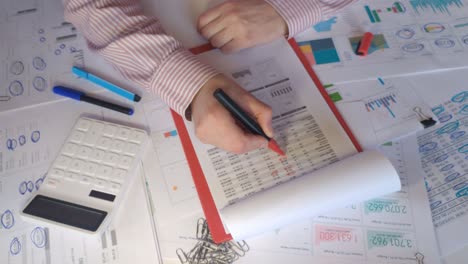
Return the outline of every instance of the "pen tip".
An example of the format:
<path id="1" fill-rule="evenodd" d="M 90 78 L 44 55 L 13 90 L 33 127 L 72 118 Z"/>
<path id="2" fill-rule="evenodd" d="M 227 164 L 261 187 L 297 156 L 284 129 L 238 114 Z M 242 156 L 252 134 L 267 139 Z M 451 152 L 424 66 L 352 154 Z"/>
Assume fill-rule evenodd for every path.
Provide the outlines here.
<path id="1" fill-rule="evenodd" d="M 277 143 L 274 139 L 270 139 L 272 140 L 269 140 L 268 147 L 272 150 L 278 154 L 282 156 L 286 156 L 286 155 L 281 149 Z"/>

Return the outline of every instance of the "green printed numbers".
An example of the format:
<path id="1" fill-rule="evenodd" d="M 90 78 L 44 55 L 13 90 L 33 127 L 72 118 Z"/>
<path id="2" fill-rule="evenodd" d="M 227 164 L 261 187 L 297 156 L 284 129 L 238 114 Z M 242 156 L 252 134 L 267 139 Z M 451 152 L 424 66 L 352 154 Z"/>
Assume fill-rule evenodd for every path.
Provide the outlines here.
<path id="1" fill-rule="evenodd" d="M 403 248 L 412 248 L 412 241 L 408 239 L 388 238 L 381 236 L 374 236 L 372 240 L 372 245 L 375 247 L 383 247 L 387 246 Z"/>
<path id="2" fill-rule="evenodd" d="M 368 231 L 368 245 L 369 249 L 374 248 L 382 247 L 403 248 L 411 249 L 413 247 L 413 243 L 411 239 L 405 238 L 403 233 L 393 232 L 370 231 Z"/>
<path id="3" fill-rule="evenodd" d="M 405 205 L 401 205 L 398 200 L 382 199 L 376 199 L 368 201 L 365 204 L 365 212 L 366 214 L 375 213 L 382 213 L 403 214 L 407 214 L 407 206 Z"/>

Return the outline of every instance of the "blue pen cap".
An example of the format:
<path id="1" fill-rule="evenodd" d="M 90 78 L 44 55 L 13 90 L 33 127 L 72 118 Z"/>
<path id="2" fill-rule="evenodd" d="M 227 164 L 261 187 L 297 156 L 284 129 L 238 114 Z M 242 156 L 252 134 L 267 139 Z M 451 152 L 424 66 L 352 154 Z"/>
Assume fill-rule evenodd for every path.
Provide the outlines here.
<path id="1" fill-rule="evenodd" d="M 56 94 L 67 97 L 77 100 L 80 100 L 82 95 L 84 95 L 84 93 L 68 88 L 61 86 L 57 86 L 53 87 L 53 92 Z"/>

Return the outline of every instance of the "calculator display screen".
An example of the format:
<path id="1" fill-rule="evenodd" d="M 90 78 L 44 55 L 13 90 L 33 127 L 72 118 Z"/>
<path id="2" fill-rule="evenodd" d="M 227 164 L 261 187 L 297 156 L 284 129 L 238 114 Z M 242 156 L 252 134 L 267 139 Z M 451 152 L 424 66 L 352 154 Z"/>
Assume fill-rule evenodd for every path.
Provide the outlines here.
<path id="1" fill-rule="evenodd" d="M 96 231 L 107 215 L 107 212 L 60 200 L 40 195 L 37 195 L 22 212 L 31 215 L 78 228 L 90 231 Z"/>

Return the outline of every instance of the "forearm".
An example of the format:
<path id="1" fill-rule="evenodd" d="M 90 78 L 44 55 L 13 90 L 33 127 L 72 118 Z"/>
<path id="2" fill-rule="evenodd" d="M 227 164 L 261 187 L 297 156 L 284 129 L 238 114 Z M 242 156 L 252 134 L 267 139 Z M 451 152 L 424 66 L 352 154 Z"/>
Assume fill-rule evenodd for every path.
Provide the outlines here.
<path id="1" fill-rule="evenodd" d="M 289 37 L 293 37 L 297 34 L 303 31 L 309 27 L 319 22 L 323 19 L 339 11 L 343 8 L 358 1 L 359 0 L 264 0 L 273 6 L 277 12 L 281 15 L 288 25 Z"/>
<path id="2" fill-rule="evenodd" d="M 139 1 L 129 0 L 64 0 L 65 14 L 65 19 L 75 25 L 85 38 L 90 49 L 100 54 L 109 62 L 126 78 L 135 82 L 161 97 L 171 108 L 183 115 L 186 109 L 199 89 L 211 78 L 216 74 L 215 70 L 199 62 L 194 56 L 184 49 L 178 41 L 164 32 L 158 20 L 144 16 Z"/>

